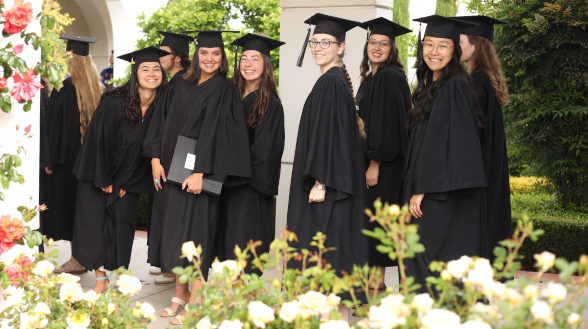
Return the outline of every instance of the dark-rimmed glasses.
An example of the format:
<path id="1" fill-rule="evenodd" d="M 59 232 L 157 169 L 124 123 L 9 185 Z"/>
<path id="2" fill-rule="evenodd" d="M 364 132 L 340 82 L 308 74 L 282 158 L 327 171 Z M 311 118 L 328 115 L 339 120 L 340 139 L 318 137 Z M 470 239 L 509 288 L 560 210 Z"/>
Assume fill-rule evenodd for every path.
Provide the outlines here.
<path id="1" fill-rule="evenodd" d="M 308 46 L 311 48 L 316 48 L 318 43 L 319 45 L 320 43 L 320 48 L 324 49 L 328 49 L 329 48 L 331 43 L 340 44 L 341 42 L 326 40 L 319 41 L 313 40 L 311 41 L 309 41 Z"/>

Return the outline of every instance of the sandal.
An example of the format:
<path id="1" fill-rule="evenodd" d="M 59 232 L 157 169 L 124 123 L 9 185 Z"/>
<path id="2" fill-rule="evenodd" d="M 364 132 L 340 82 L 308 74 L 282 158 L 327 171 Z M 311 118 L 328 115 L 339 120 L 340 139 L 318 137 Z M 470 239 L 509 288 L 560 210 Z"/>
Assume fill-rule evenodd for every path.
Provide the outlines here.
<path id="1" fill-rule="evenodd" d="M 182 317 L 181 315 L 177 315 L 175 316 L 168 322 L 172 325 L 183 325 L 182 321 Z M 173 322 L 173 321 L 175 318 L 176 322 Z"/>
<path id="2" fill-rule="evenodd" d="M 105 277 L 96 277 L 96 279 L 94 280 L 98 281 L 109 280 L 108 276 L 103 276 Z M 107 290 L 105 290 L 102 292 L 97 294 L 101 294 L 107 291 L 108 289 L 108 285 L 106 289 Z"/>
<path id="3" fill-rule="evenodd" d="M 175 312 L 169 307 L 165 308 L 160 314 L 161 317 L 176 317 L 183 306 L 187 304 L 187 301 L 177 297 L 172 297 L 171 302 L 180 305 Z M 178 287 L 176 285 L 176 289 L 181 288 L 183 288 L 183 286 Z M 178 321 L 179 319 L 181 323 L 181 321 L 179 318 Z M 164 314 L 165 311 L 165 316 Z"/>
<path id="4" fill-rule="evenodd" d="M 71 274 L 82 274 L 88 271 L 78 262 L 79 263 L 74 263 L 70 260 L 69 260 L 64 263 L 58 268 L 53 271 L 56 274 L 66 273 Z"/>

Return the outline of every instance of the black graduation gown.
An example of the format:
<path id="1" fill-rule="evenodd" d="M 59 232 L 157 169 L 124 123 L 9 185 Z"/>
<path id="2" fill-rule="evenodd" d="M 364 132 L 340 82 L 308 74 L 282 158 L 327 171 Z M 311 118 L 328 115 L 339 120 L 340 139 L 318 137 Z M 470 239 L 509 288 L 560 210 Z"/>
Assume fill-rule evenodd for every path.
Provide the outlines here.
<path id="1" fill-rule="evenodd" d="M 148 128 L 153 110 L 154 103 L 147 110 L 143 118 L 131 131 L 131 123 L 124 111 L 124 99 L 108 96 L 101 101 L 93 116 L 84 139 L 84 143 L 73 170 L 79 181 L 73 241 L 73 255 L 87 270 L 95 270 L 102 266 L 109 271 L 123 266 L 128 269 L 130 260 L 140 199 L 140 194 L 152 194 L 154 189 L 151 179 L 151 168 L 150 159 L 142 156 L 142 144 Z M 109 194 L 103 192 L 101 188 L 113 185 L 113 192 Z M 121 188 L 128 192 L 122 197 L 118 196 Z"/>
<path id="2" fill-rule="evenodd" d="M 401 204 L 402 183 L 405 157 L 408 147 L 408 133 L 406 127 L 406 113 L 411 109 L 411 94 L 406 78 L 396 69 L 392 66 L 385 66 L 377 71 L 375 75 L 370 74 L 365 82 L 360 86 L 356 99 L 359 109 L 358 114 L 364 121 L 367 138 L 362 141 L 365 170 L 366 172 L 372 160 L 380 162 L 378 180 L 378 185 L 368 188 L 368 206 L 373 209 L 373 203 L 378 197 L 382 198 L 382 203 Z M 387 254 L 382 254 L 376 250 L 376 246 L 382 243 L 378 240 L 370 238 L 370 265 L 384 267 L 397 266 L 397 262 L 390 259 Z M 372 231 L 377 227 L 381 227 L 376 221 L 368 225 Z"/>
<path id="3" fill-rule="evenodd" d="M 233 177 L 251 177 L 251 164 L 246 125 L 239 94 L 235 87 L 222 76 L 216 75 L 199 85 L 180 80 L 164 123 L 160 140 L 160 158 L 166 173 L 168 172 L 178 136 L 182 136 L 198 140 L 194 173 L 204 173 L 205 177 L 209 175 L 226 175 L 225 185 L 231 185 Z M 190 241 L 202 246 L 202 268 L 205 273 L 217 255 L 218 251 L 214 241 L 220 225 L 220 198 L 204 193 L 198 195 L 189 193 L 178 185 L 167 182 L 158 193 L 163 200 L 160 214 L 154 208 L 152 222 L 161 223 L 162 233 L 159 255 L 150 245 L 149 263 L 160 265 L 163 273 L 171 273 L 173 268 L 178 266 L 187 267 L 189 263 L 186 258 L 180 259 L 182 243 Z M 159 260 L 154 260 L 152 256 L 159 256 Z"/>
<path id="4" fill-rule="evenodd" d="M 484 126 L 480 131 L 480 142 L 488 186 L 486 192 L 487 230 L 488 245 L 487 249 L 489 259 L 494 260 L 493 248 L 498 246 L 498 242 L 512 237 L 512 225 L 510 195 L 508 162 L 504 122 L 502 109 L 496 98 L 491 82 L 486 74 L 478 71 L 471 74 L 475 81 L 479 104 L 485 116 Z"/>
<path id="5" fill-rule="evenodd" d="M 274 209 L 274 196 L 278 194 L 278 188 L 282 156 L 285 142 L 284 115 L 282 104 L 276 95 L 272 94 L 262 122 L 252 128 L 247 126 L 251 156 L 252 179 L 246 184 L 233 187 L 224 187 L 221 198 L 223 218 L 222 231 L 220 235 L 219 260 L 235 259 L 234 250 L 236 244 L 244 250 L 250 240 L 261 241 L 262 245 L 256 248 L 257 255 L 269 252 L 269 246 L 273 239 Z M 242 102 L 245 118 L 247 118 L 250 110 L 257 97 L 256 92 L 252 92 L 244 98 Z M 245 272 L 260 274 L 260 271 L 254 271 L 249 264 Z"/>
<path id="6" fill-rule="evenodd" d="M 421 291 L 427 291 L 425 277 L 439 275 L 429 271 L 428 266 L 432 261 L 447 261 L 457 259 L 464 255 L 473 256 L 478 254 L 478 231 L 481 227 L 484 217 L 480 194 L 486 185 L 486 180 L 478 136 L 477 120 L 472 88 L 465 78 L 454 76 L 448 80 L 438 93 L 433 103 L 429 118 L 415 122 L 411 129 L 404 198 L 407 204 L 413 195 L 425 193 L 421 206 L 423 217 L 411 219 L 412 223 L 419 225 L 420 241 L 426 249 L 423 253 L 416 254 L 415 258 L 405 260 L 407 275 L 415 277 L 416 283 L 422 284 Z"/>
<path id="7" fill-rule="evenodd" d="M 47 150 L 52 164 L 52 174 L 44 176 L 41 180 L 40 204 L 47 204 L 48 210 L 41 212 L 40 223 L 40 229 L 43 234 L 56 241 L 61 240 L 71 241 L 72 239 L 78 181 L 72 172 L 74 164 L 81 146 L 80 117 L 75 87 L 70 77 L 64 81 L 62 89 L 52 93 L 46 113 L 48 119 L 46 124 L 48 140 Z"/>
<path id="8" fill-rule="evenodd" d="M 175 94 L 175 89 L 179 81 L 183 79 L 188 70 L 181 70 L 174 75 L 170 80 L 166 88 L 159 98 L 154 110 L 150 125 L 143 144 L 143 155 L 149 158 L 160 158 L 160 151 L 161 147 L 160 140 L 164 122 L 170 106 Z M 161 213 L 162 201 L 160 197 L 161 193 L 156 193 L 149 196 L 148 202 L 147 219 L 147 243 L 149 247 L 149 254 L 151 254 L 153 249 L 158 251 L 155 257 L 148 257 L 148 260 L 154 260 L 154 265 L 158 266 L 159 256 L 158 252 L 161 238 L 161 223 L 156 223 L 152 222 L 153 215 L 153 211 Z M 162 181 L 161 184 L 163 185 L 166 183 Z"/>
<path id="9" fill-rule="evenodd" d="M 287 221 L 288 229 L 297 235 L 299 243 L 292 242 L 291 246 L 297 249 L 314 249 L 310 245 L 313 236 L 320 231 L 327 236 L 325 247 L 337 249 L 325 253 L 324 258 L 340 276 L 342 271 L 352 272 L 354 264 L 363 266 L 368 262 L 369 252 L 369 240 L 361 231 L 369 226 L 363 211 L 367 204 L 367 192 L 361 142 L 357 122 L 357 118 L 354 101 L 345 76 L 340 67 L 333 67 L 318 79 L 304 105 L 298 132 L 291 182 Z M 316 180 L 327 186 L 325 201 L 317 203 L 309 203 L 309 194 Z M 302 262 L 293 260 L 288 263 L 289 267 L 301 268 Z M 363 301 L 366 294 L 359 292 L 358 297 Z M 350 299 L 349 294 L 344 294 L 343 298 Z"/>

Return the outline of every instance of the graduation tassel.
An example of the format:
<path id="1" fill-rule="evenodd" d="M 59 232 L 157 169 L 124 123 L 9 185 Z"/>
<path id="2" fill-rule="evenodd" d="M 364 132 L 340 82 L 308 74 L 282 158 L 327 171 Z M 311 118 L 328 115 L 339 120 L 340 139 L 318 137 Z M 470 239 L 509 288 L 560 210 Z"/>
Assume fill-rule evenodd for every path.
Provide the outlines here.
<path id="1" fill-rule="evenodd" d="M 308 46 L 308 44 L 310 36 L 311 29 L 311 25 L 310 23 L 307 31 L 307 35 L 305 40 L 300 54 L 297 62 L 296 66 L 301 67 L 302 67 L 302 65 L 306 49 Z"/>
<path id="2" fill-rule="evenodd" d="M 422 23 L 419 23 L 418 36 L 417 55 L 417 59 L 416 59 L 414 68 L 418 69 L 420 66 L 423 60 L 423 49 L 421 37 L 421 27 Z"/>
<path id="3" fill-rule="evenodd" d="M 198 44 L 196 36 L 194 39 L 195 49 L 195 60 L 196 62 L 195 67 L 196 65 L 195 72 L 195 76 L 197 82 L 200 76 L 200 67 L 198 49 Z"/>
<path id="4" fill-rule="evenodd" d="M 239 49 L 238 42 L 236 42 L 235 47 L 235 52 L 234 69 L 233 84 L 236 84 L 236 75 L 238 72 L 238 57 Z"/>
<path id="5" fill-rule="evenodd" d="M 131 75 L 130 92 L 130 96 L 133 97 L 135 96 L 135 90 L 136 88 L 135 83 L 136 85 L 135 76 L 136 72 L 135 71 L 135 63 L 133 57 L 131 60 Z"/>

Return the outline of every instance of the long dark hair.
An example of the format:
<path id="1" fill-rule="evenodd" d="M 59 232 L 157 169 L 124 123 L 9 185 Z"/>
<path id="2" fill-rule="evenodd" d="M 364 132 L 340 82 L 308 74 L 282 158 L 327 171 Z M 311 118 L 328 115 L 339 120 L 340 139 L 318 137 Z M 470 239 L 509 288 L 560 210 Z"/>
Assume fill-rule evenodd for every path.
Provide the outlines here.
<path id="1" fill-rule="evenodd" d="M 173 59 L 175 60 L 175 58 L 180 58 L 180 62 L 179 63 L 184 69 L 188 69 L 191 65 L 191 61 L 188 53 L 187 53 L 182 50 L 177 49 L 172 47 L 170 47 Z"/>
<path id="2" fill-rule="evenodd" d="M 191 83 L 197 80 L 196 73 L 196 69 L 199 65 L 199 61 L 197 59 L 197 51 L 200 51 L 200 48 L 198 48 L 193 55 L 191 64 L 185 77 L 184 78 L 186 82 Z M 224 77 L 226 77 L 229 70 L 229 66 L 227 57 L 225 51 L 224 47 L 220 47 L 222 55 L 222 58 L 220 68 L 218 74 Z"/>
<path id="3" fill-rule="evenodd" d="M 377 70 L 386 66 L 392 66 L 395 68 L 406 78 L 406 74 L 405 69 L 400 59 L 398 49 L 394 41 L 390 39 L 391 47 L 389 55 L 386 60 L 378 65 Z M 360 69 L 361 83 L 362 84 L 367 80 L 370 69 L 370 62 L 369 57 L 367 51 L 369 40 L 365 43 L 363 55 L 363 59 L 360 65 Z"/>
<path id="4" fill-rule="evenodd" d="M 271 94 L 274 93 L 279 100 L 275 81 L 273 75 L 273 70 L 271 60 L 264 54 L 260 53 L 263 63 L 263 70 L 258 90 L 254 92 L 258 95 L 250 110 L 247 120 L 247 126 L 254 128 L 257 124 L 262 122 L 270 100 Z M 246 79 L 242 77 L 239 69 L 235 77 L 237 88 L 242 98 L 246 90 Z"/>
<path id="5" fill-rule="evenodd" d="M 460 59 L 462 51 L 458 41 L 454 40 L 454 53 L 449 63 L 442 69 L 442 73 L 437 80 L 433 81 L 433 72 L 424 61 L 419 67 L 416 72 L 418 82 L 417 86 L 412 94 L 412 100 L 413 108 L 407 114 L 407 122 L 406 127 L 409 128 L 419 120 L 423 120 L 429 117 L 435 99 L 439 91 L 450 78 L 457 76 L 467 82 L 472 86 L 473 93 L 478 126 L 483 128 L 484 116 L 479 106 L 477 94 L 474 90 L 475 83 L 473 79 L 465 70 L 460 63 Z"/>
<path id="6" fill-rule="evenodd" d="M 124 104 L 124 108 L 126 116 L 131 122 L 131 131 L 137 123 L 141 121 L 142 117 L 142 113 L 140 96 L 138 90 L 139 82 L 136 69 L 135 72 L 132 72 L 135 76 L 136 85 L 135 96 L 131 97 L 130 94 L 130 79 L 126 82 L 118 87 L 109 89 L 102 94 L 101 101 L 106 97 L 109 96 L 125 99 Z M 160 85 L 157 89 L 156 95 L 152 104 L 156 104 L 160 96 L 166 88 L 168 80 L 166 74 L 164 74 L 163 69 L 160 64 L 162 75 L 162 80 Z"/>
<path id="7" fill-rule="evenodd" d="M 475 45 L 475 50 L 472 56 L 472 67 L 468 67 L 470 73 L 481 71 L 487 75 L 494 89 L 496 98 L 500 105 L 505 106 L 508 104 L 508 90 L 505 77 L 502 71 L 500 62 L 492 44 L 488 39 L 476 36 L 467 35 L 470 44 Z"/>

